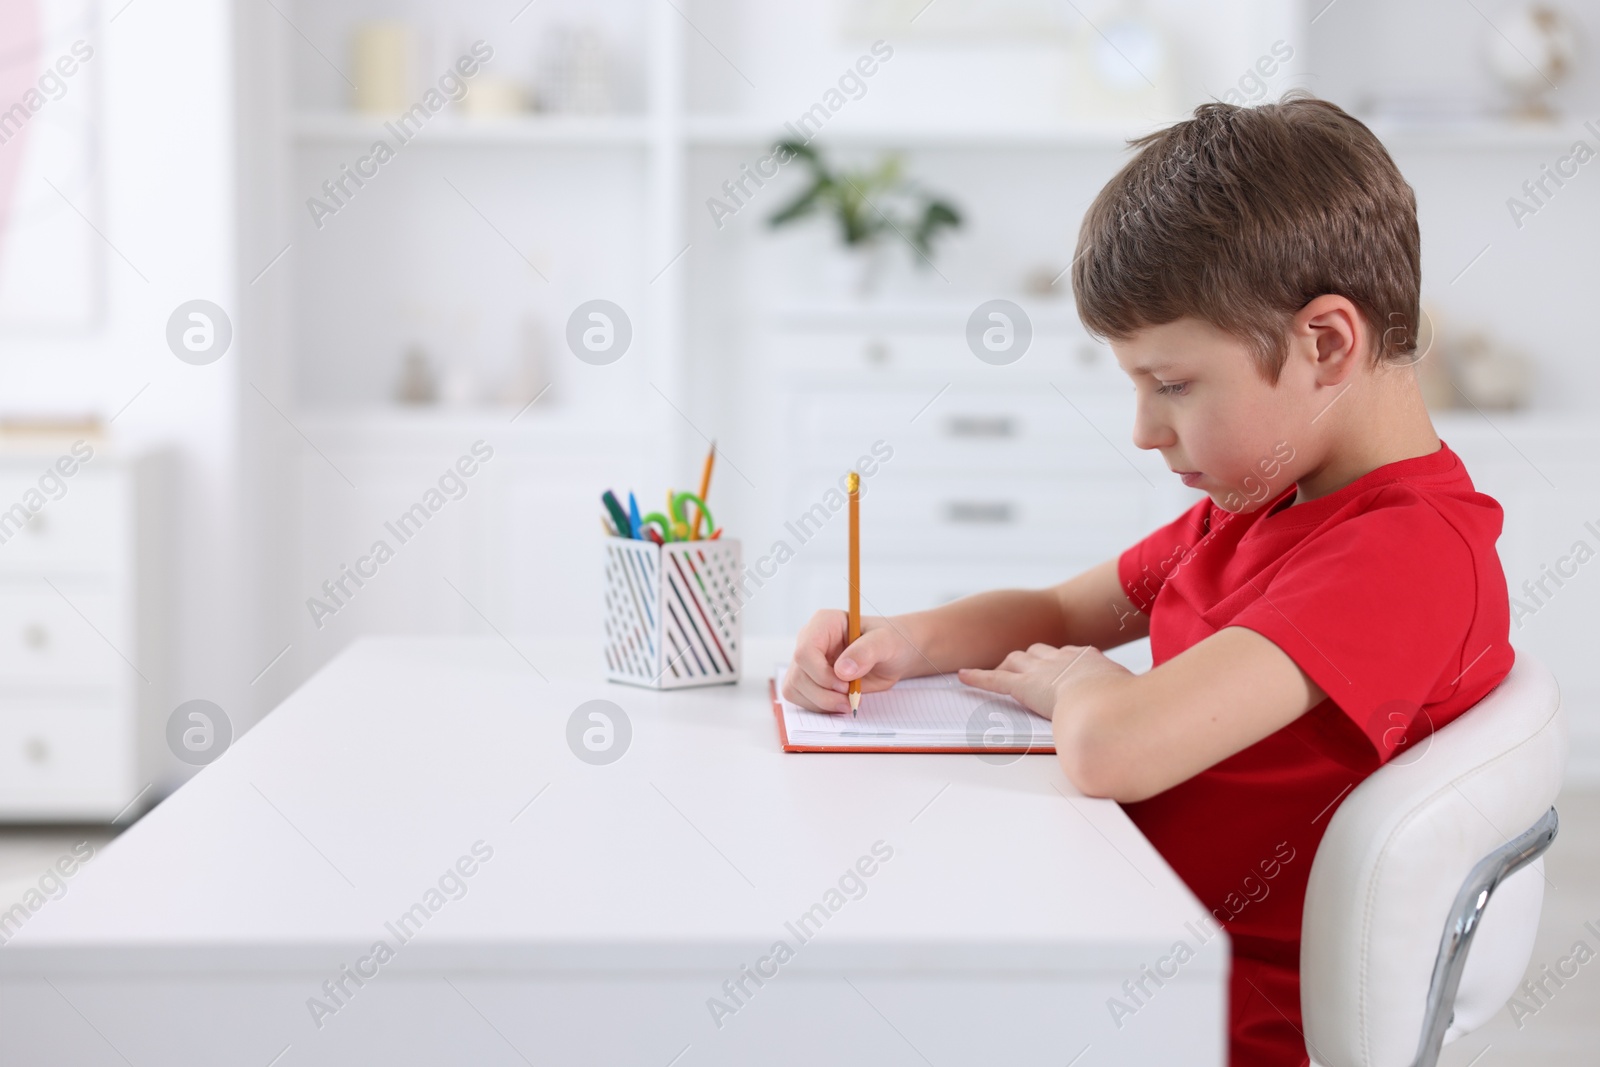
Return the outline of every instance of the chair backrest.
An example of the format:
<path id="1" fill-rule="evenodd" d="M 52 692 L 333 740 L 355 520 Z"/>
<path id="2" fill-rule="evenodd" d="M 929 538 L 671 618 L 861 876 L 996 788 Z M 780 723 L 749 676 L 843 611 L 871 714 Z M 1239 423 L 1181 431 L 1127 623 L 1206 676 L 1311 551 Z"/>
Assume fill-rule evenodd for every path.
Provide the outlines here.
<path id="1" fill-rule="evenodd" d="M 1471 709 L 1371 775 L 1346 798 L 1333 817 L 1312 864 L 1302 925 L 1301 996 L 1304 1031 L 1313 1061 L 1323 1067 L 1407 1067 L 1417 1054 L 1430 982 L 1444 927 L 1459 888 L 1479 861 L 1538 822 L 1553 805 L 1565 768 L 1568 740 L 1557 684 L 1546 667 L 1519 650 L 1509 675 Z M 1544 888 L 1541 860 L 1513 874 L 1495 891 L 1474 940 L 1455 1003 L 1456 1020 L 1447 1039 L 1474 1028 L 1503 1006 L 1523 977 L 1531 952 Z"/>

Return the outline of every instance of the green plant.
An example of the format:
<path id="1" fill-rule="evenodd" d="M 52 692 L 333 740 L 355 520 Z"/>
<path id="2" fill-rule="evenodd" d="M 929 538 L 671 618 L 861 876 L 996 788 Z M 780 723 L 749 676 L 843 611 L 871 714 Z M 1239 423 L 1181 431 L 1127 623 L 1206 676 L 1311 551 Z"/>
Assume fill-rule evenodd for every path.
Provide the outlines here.
<path id="1" fill-rule="evenodd" d="M 830 211 L 838 224 L 841 238 L 848 249 L 869 246 L 887 233 L 901 237 L 911 246 L 919 265 L 931 265 L 932 243 L 942 230 L 959 228 L 963 221 L 959 210 L 949 202 L 929 195 L 903 175 L 900 158 L 889 154 L 874 167 L 860 170 L 833 170 L 811 146 L 796 141 L 782 141 L 776 146 L 780 154 L 785 151 L 806 163 L 812 183 L 796 199 L 769 217 L 769 225 L 776 228 L 824 210 Z"/>

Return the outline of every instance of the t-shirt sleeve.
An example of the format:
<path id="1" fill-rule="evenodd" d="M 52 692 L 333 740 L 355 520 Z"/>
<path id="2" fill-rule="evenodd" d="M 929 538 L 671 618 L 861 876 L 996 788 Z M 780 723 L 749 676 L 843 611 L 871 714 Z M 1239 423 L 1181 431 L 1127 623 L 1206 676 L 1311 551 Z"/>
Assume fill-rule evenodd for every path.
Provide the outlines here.
<path id="1" fill-rule="evenodd" d="M 1419 721 L 1422 706 L 1447 698 L 1461 672 L 1463 648 L 1477 602 L 1475 568 L 1470 550 L 1457 530 L 1427 503 L 1414 499 L 1373 508 L 1336 524 L 1300 545 L 1254 599 L 1222 626 L 1242 626 L 1264 635 L 1281 649 L 1322 688 L 1339 713 L 1369 741 L 1380 763 L 1431 731 L 1432 724 Z"/>
<path id="2" fill-rule="evenodd" d="M 1157 529 L 1119 555 L 1118 562 L 1118 577 L 1124 592 L 1141 613 L 1148 615 L 1156 597 L 1169 576 L 1175 573 L 1178 562 L 1207 535 L 1213 504 L 1209 497 L 1197 502 L 1171 522 Z"/>

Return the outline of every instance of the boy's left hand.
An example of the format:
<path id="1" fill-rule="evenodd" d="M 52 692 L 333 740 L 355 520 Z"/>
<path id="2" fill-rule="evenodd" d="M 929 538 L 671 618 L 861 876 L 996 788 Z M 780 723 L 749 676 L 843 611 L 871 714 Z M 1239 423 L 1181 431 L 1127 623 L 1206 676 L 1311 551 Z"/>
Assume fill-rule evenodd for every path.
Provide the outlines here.
<path id="1" fill-rule="evenodd" d="M 1025 650 L 1011 651 L 996 669 L 960 668 L 957 675 L 964 684 L 1008 695 L 1039 715 L 1051 720 L 1058 702 L 1064 696 L 1105 684 L 1108 677 L 1121 676 L 1132 677 L 1133 673 L 1092 646 L 1053 646 L 1036 642 Z"/>

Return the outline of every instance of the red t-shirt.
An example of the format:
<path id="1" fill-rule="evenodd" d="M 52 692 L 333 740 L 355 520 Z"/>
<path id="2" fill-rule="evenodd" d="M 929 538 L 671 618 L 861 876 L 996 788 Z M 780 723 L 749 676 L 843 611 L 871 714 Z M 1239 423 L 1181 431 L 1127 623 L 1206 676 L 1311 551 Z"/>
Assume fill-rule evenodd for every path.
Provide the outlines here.
<path id="1" fill-rule="evenodd" d="M 1243 626 L 1264 635 L 1294 660 L 1329 696 L 1294 723 L 1159 795 L 1122 807 L 1230 935 L 1234 952 L 1230 986 L 1230 1067 L 1298 1067 L 1309 1062 L 1301 1030 L 1299 952 L 1305 891 L 1315 850 L 1338 804 L 1354 786 L 1391 757 L 1412 758 L 1423 738 L 1477 702 L 1506 675 L 1512 664 L 1507 587 L 1495 546 L 1504 514 L 1495 499 L 1477 492 L 1459 458 L 1442 442 L 1437 452 L 1384 465 L 1319 499 L 1292 506 L 1293 484 L 1255 512 L 1234 515 L 1206 498 L 1120 555 L 1118 571 L 1124 591 L 1149 618 L 1153 666 L 1161 664 L 1226 626 Z"/>

